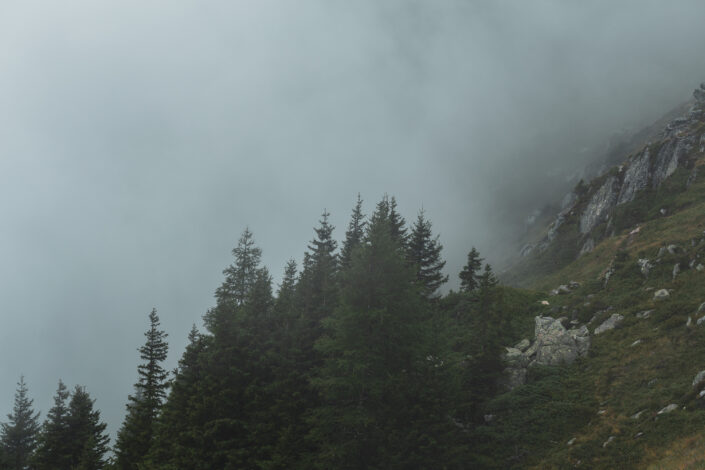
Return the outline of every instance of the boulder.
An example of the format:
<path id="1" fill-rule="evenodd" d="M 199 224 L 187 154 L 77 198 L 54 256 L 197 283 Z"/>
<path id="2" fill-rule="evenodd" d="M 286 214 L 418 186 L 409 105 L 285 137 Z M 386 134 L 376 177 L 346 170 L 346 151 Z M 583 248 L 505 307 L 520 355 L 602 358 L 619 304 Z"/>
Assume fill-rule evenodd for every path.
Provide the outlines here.
<path id="1" fill-rule="evenodd" d="M 641 416 L 641 415 L 647 411 L 648 410 L 642 410 L 638 412 L 631 416 L 631 419 L 638 420 Z"/>
<path id="2" fill-rule="evenodd" d="M 654 294 L 654 299 L 655 301 L 659 301 L 667 299 L 670 297 L 670 293 L 665 289 L 659 289 L 661 290 L 657 290 Z"/>
<path id="3" fill-rule="evenodd" d="M 697 322 L 696 320 L 696 325 L 699 326 L 705 323 L 705 316 L 698 318 Z"/>
<path id="4" fill-rule="evenodd" d="M 529 340 L 527 339 L 522 339 L 521 341 L 514 346 L 514 348 L 519 350 L 523 352 L 527 350 L 531 344 Z"/>
<path id="5" fill-rule="evenodd" d="M 648 277 L 650 271 L 653 267 L 653 266 L 648 259 L 640 259 L 636 262 L 639 266 L 641 272 L 644 277 Z"/>
<path id="6" fill-rule="evenodd" d="M 663 414 L 667 414 L 677 409 L 679 405 L 677 404 L 673 404 L 673 403 L 668 405 L 662 409 L 656 414 L 660 415 Z"/>
<path id="7" fill-rule="evenodd" d="M 705 266 L 702 265 L 704 264 L 699 264 L 694 268 L 699 272 L 701 272 L 705 270 Z"/>
<path id="8" fill-rule="evenodd" d="M 535 332 L 536 338 L 533 345 L 524 353 L 530 357 L 535 356 L 535 363 L 539 365 L 549 365 L 570 364 L 578 357 L 586 354 L 590 345 L 589 333 L 586 326 L 567 330 L 559 320 L 549 317 L 537 317 L 535 319 Z"/>
<path id="9" fill-rule="evenodd" d="M 597 335 L 602 333 L 613 329 L 621 323 L 624 319 L 623 315 L 617 314 L 613 314 L 593 331 L 595 335 Z"/>
<path id="10" fill-rule="evenodd" d="M 642 311 L 635 314 L 636 318 L 642 319 L 646 319 L 650 317 L 651 313 L 653 313 L 654 310 L 645 310 L 647 311 Z"/>
<path id="11" fill-rule="evenodd" d="M 699 386 L 701 383 L 705 381 L 705 370 L 701 370 L 703 371 L 698 372 L 694 378 L 692 384 L 694 388 Z"/>
<path id="12" fill-rule="evenodd" d="M 703 302 L 698 308 L 696 312 L 696 315 L 698 315 L 702 313 L 705 313 L 705 302 Z"/>
<path id="13" fill-rule="evenodd" d="M 673 268 L 672 275 L 672 279 L 675 280 L 681 270 L 680 265 L 680 263 L 676 263 Z"/>
<path id="14" fill-rule="evenodd" d="M 671 244 L 667 246 L 667 250 L 669 254 L 673 255 L 678 253 L 680 252 L 680 248 L 676 245 L 675 244 Z"/>

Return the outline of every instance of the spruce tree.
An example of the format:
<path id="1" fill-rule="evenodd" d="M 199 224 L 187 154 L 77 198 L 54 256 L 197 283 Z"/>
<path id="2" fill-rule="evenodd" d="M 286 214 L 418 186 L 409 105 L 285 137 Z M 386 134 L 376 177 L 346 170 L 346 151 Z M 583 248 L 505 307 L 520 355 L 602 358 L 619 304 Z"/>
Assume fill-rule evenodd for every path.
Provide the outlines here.
<path id="1" fill-rule="evenodd" d="M 247 299 L 249 293 L 254 285 L 259 267 L 262 251 L 255 244 L 252 232 L 246 227 L 239 240 L 238 245 L 231 251 L 236 261 L 222 272 L 226 277 L 222 285 L 216 291 L 216 297 L 219 304 L 233 304 L 237 306 L 243 305 Z"/>
<path id="2" fill-rule="evenodd" d="M 118 433 L 116 447 L 117 467 L 122 470 L 136 470 L 148 452 L 153 441 L 155 421 L 165 397 L 168 386 L 168 372 L 161 365 L 167 356 L 168 346 L 166 340 L 167 334 L 159 328 L 160 322 L 155 308 L 149 313 L 150 328 L 144 333 L 147 339 L 145 343 L 139 350 L 141 358 L 144 362 L 138 366 L 139 379 L 135 386 L 135 394 L 128 397 L 127 414 L 122 426 Z"/>
<path id="3" fill-rule="evenodd" d="M 105 431 L 107 426 L 100 418 L 100 412 L 94 409 L 94 402 L 84 387 L 76 386 L 72 394 L 68 409 L 66 437 L 69 450 L 70 469 L 94 470 L 101 470 L 105 464 L 105 455 L 108 450 L 109 437 Z"/>
<path id="4" fill-rule="evenodd" d="M 280 325 L 287 331 L 292 327 L 296 317 L 295 301 L 297 277 L 297 265 L 295 260 L 291 259 L 286 264 L 283 277 L 277 293 L 277 297 L 275 302 L 274 309 L 276 317 Z"/>
<path id="5" fill-rule="evenodd" d="M 346 233 L 346 237 L 340 253 L 340 265 L 341 269 L 345 269 L 349 267 L 351 260 L 353 250 L 361 244 L 364 236 L 366 223 L 364 214 L 362 212 L 362 200 L 360 194 L 358 194 L 356 204 L 353 210 L 351 218 Z"/>
<path id="6" fill-rule="evenodd" d="M 69 409 L 67 405 L 67 401 L 70 394 L 67 388 L 63 382 L 59 380 L 53 407 L 49 410 L 38 439 L 38 444 L 34 459 L 34 465 L 37 470 L 70 470 L 71 466 L 70 443 L 68 435 L 68 427 Z"/>
<path id="7" fill-rule="evenodd" d="M 35 413 L 32 407 L 34 401 L 28 397 L 28 389 L 22 376 L 17 386 L 12 413 L 8 414 L 8 423 L 2 423 L 0 434 L 0 444 L 9 463 L 9 469 L 18 470 L 24 470 L 28 465 L 33 452 L 36 446 L 36 440 L 40 426 L 38 421 L 40 412 Z"/>
<path id="8" fill-rule="evenodd" d="M 384 218 L 378 218 L 369 226 L 364 246 L 355 252 L 350 269 L 344 273 L 340 304 L 326 323 L 328 333 L 316 343 L 325 360 L 313 382 L 322 397 L 322 404 L 313 412 L 311 438 L 320 449 L 312 463 L 319 468 L 432 468 L 446 461 L 445 444 L 456 431 L 448 418 L 449 410 L 438 400 L 429 398 L 448 388 L 448 382 L 429 380 L 435 365 L 442 368 L 442 358 L 434 359 L 433 366 L 427 358 L 438 351 L 432 351 L 422 297 L 414 280 L 414 274 L 392 234 L 390 222 Z M 432 390 L 425 389 L 427 384 L 437 383 Z"/>
<path id="9" fill-rule="evenodd" d="M 468 292 L 473 291 L 479 287 L 479 272 L 482 267 L 482 262 L 483 260 L 474 246 L 468 254 L 467 262 L 459 276 L 461 280 L 461 291 Z"/>
<path id="10" fill-rule="evenodd" d="M 422 286 L 422 291 L 425 297 L 429 299 L 436 299 L 441 295 L 437 293 L 438 288 L 448 280 L 448 276 L 441 273 L 446 263 L 441 258 L 442 246 L 439 241 L 439 236 L 433 237 L 431 222 L 425 218 L 423 210 L 421 210 L 413 227 L 409 238 L 407 255 L 415 269 L 417 282 Z"/>

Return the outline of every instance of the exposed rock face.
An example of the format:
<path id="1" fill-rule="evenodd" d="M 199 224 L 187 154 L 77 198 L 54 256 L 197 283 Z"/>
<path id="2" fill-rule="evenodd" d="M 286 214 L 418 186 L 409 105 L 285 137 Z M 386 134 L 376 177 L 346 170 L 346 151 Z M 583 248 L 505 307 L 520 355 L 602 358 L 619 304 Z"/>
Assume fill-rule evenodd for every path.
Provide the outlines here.
<path id="1" fill-rule="evenodd" d="M 579 253 L 579 256 L 583 256 L 582 255 L 593 251 L 594 249 L 595 244 L 593 238 L 588 238 L 583 245 Z"/>
<path id="2" fill-rule="evenodd" d="M 665 179 L 675 172 L 679 165 L 685 158 L 687 154 L 695 144 L 695 138 L 692 136 L 686 136 L 684 137 L 677 137 L 666 141 L 659 151 L 653 163 L 654 168 L 652 175 L 652 188 L 657 189 Z"/>
<path id="3" fill-rule="evenodd" d="M 643 190 L 648 186 L 650 174 L 650 158 L 649 149 L 648 147 L 631 159 L 629 166 L 625 172 L 622 187 L 619 194 L 617 204 L 621 204 L 629 202 L 633 200 L 637 192 Z"/>
<path id="4" fill-rule="evenodd" d="M 600 188 L 595 192 L 580 219 L 579 226 L 580 233 L 584 234 L 588 233 L 597 225 L 601 222 L 610 210 L 616 203 L 619 191 L 617 178 L 614 176 L 609 176 Z"/>
<path id="5" fill-rule="evenodd" d="M 612 314 L 611 316 L 595 329 L 594 334 L 597 335 L 602 333 L 613 329 L 621 323 L 624 319 L 623 315 L 617 314 Z"/>

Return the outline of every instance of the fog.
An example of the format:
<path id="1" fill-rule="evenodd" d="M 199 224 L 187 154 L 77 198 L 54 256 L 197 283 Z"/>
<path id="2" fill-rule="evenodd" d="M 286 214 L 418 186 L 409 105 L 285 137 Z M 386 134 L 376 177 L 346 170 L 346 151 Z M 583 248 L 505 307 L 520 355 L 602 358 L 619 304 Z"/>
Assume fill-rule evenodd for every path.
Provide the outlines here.
<path id="1" fill-rule="evenodd" d="M 210 306 L 241 231 L 249 225 L 276 280 L 289 257 L 300 259 L 323 209 L 329 210 L 341 240 L 358 191 L 368 213 L 385 193 L 396 196 L 402 213 L 410 222 L 422 206 L 442 239 L 453 285 L 469 248 L 474 245 L 494 263 L 528 212 L 557 198 L 569 176 L 601 152 L 612 135 L 650 123 L 684 100 L 705 76 L 703 57 L 705 4 L 701 1 L 498 2 L 468 1 L 185 1 L 55 1 L 4 1 L 0 7 L 0 312 L 0 412 L 10 412 L 15 383 L 22 373 L 44 418 L 59 380 L 88 387 L 113 436 L 122 421 L 126 400 L 137 377 L 138 352 L 151 308 L 155 306 L 170 337 L 169 368 L 176 366 L 190 328 Z"/>

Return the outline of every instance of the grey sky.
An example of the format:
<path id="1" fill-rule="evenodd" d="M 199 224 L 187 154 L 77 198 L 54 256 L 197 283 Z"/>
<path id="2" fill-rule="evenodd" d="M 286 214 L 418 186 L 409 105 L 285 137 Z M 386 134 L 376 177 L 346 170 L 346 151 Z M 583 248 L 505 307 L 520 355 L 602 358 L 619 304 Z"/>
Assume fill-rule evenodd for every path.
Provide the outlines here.
<path id="1" fill-rule="evenodd" d="M 650 122 L 683 101 L 705 76 L 703 57 L 705 4 L 701 1 L 506 1 L 170 1 L 9 1 L 0 4 L 0 318 L 0 412 L 10 411 L 15 381 L 24 373 L 37 406 L 46 414 L 58 380 L 86 385 L 114 434 L 122 419 L 126 397 L 131 391 L 149 310 L 156 306 L 171 340 L 170 368 L 181 355 L 191 323 L 200 324 L 241 230 L 248 224 L 264 254 L 264 261 L 277 279 L 288 257 L 300 258 L 324 207 L 329 209 L 340 240 L 357 193 L 362 193 L 368 212 L 385 192 L 395 195 L 408 221 L 423 206 L 446 248 L 449 271 L 454 278 L 472 244 L 492 258 L 504 248 L 493 242 L 515 228 L 509 224 L 554 195 L 547 187 L 551 175 L 573 172 L 615 132 Z"/>

